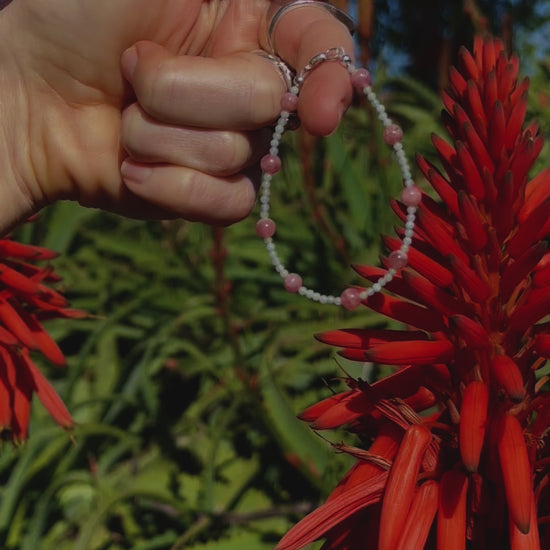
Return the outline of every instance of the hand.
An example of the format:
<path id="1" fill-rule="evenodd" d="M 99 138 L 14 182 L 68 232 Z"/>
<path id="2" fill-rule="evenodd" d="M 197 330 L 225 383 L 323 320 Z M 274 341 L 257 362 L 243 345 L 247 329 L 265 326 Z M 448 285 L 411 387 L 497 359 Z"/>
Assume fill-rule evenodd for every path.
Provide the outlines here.
<path id="1" fill-rule="evenodd" d="M 61 199 L 78 200 L 81 204 L 142 218 L 180 217 L 212 223 L 231 223 L 247 215 L 255 201 L 254 168 L 267 147 L 269 133 L 265 128 L 276 118 L 285 84 L 272 63 L 254 53 L 264 36 L 268 0 L 242 0 L 238 2 L 187 0 L 48 0 L 15 0 L 0 12 L 0 165 L 3 169 L 0 193 L 0 231 L 5 231 L 46 204 Z M 277 27 L 276 46 L 286 61 L 299 70 L 316 53 L 338 44 L 352 52 L 352 42 L 344 26 L 322 9 L 311 7 L 290 11 Z M 299 112 L 304 128 L 317 135 L 332 132 L 352 95 L 346 70 L 334 64 L 326 64 L 310 75 L 302 93 Z"/>

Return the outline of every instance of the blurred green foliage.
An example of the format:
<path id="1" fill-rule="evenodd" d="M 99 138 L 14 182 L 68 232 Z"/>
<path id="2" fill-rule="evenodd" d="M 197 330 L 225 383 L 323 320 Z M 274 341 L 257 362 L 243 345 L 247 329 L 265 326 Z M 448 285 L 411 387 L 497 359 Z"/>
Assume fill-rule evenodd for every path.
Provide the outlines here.
<path id="1" fill-rule="evenodd" d="M 39 405 L 34 407 L 29 442 L 17 449 L 5 444 L 0 450 L 0 548 L 24 550 L 270 550 L 286 530 L 327 495 L 349 465 L 349 460 L 296 419 L 296 413 L 339 388 L 339 375 L 372 376 L 374 372 L 336 358 L 333 351 L 315 341 L 313 334 L 333 328 L 384 325 L 384 320 L 365 309 L 351 314 L 330 307 L 311 304 L 284 292 L 255 233 L 253 218 L 224 230 L 184 222 L 144 223 L 82 208 L 72 203 L 59 203 L 44 211 L 37 223 L 22 226 L 17 237 L 61 252 L 55 263 L 73 307 L 89 311 L 92 317 L 81 321 L 58 320 L 47 325 L 69 359 L 66 371 L 40 363 L 73 413 L 78 426 L 70 435 L 57 428 Z M 378 263 L 380 233 L 389 233 L 396 221 L 387 203 L 400 192 L 400 174 L 369 109 L 355 104 L 337 133 L 327 139 L 313 142 L 296 133 L 285 137 L 283 174 L 274 181 L 273 217 L 277 220 L 280 253 L 289 267 L 307 275 L 306 284 L 331 292 L 357 280 L 347 263 Z M 388 81 L 380 67 L 377 77 L 383 101 L 406 130 L 405 149 L 432 157 L 430 133 L 444 134 L 439 123 L 440 100 L 435 92 L 408 76 Z M 534 77 L 531 107 L 546 129 L 550 120 L 550 102 L 545 91 L 550 74 L 544 64 Z M 303 180 L 302 167 L 311 158 L 315 187 Z M 549 150 L 545 147 L 540 164 L 549 165 Z M 339 433 L 329 435 L 334 443 L 339 441 Z"/>

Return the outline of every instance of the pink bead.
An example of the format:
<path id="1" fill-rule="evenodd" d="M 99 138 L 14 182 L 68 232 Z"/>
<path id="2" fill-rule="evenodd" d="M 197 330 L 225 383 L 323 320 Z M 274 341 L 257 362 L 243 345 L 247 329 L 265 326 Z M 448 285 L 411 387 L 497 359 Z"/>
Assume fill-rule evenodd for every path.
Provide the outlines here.
<path id="1" fill-rule="evenodd" d="M 284 286 L 287 291 L 291 293 L 297 293 L 302 286 L 302 279 L 299 275 L 295 273 L 291 273 L 285 277 L 284 282 Z"/>
<path id="2" fill-rule="evenodd" d="M 290 112 L 294 112 L 297 108 L 298 102 L 298 96 L 289 92 L 285 92 L 281 98 L 280 105 L 282 110 Z"/>
<path id="3" fill-rule="evenodd" d="M 399 250 L 395 250 L 389 255 L 388 259 L 389 267 L 397 271 L 407 265 L 407 255 Z"/>
<path id="4" fill-rule="evenodd" d="M 353 87 L 359 90 L 363 89 L 371 84 L 371 79 L 369 71 L 366 69 L 362 68 L 354 71 L 351 75 L 350 81 Z"/>
<path id="5" fill-rule="evenodd" d="M 401 128 L 396 124 L 390 124 L 384 128 L 383 135 L 384 140 L 387 144 L 392 146 L 401 141 L 403 137 L 403 132 Z"/>
<path id="6" fill-rule="evenodd" d="M 407 206 L 418 206 L 422 199 L 422 192 L 416 185 L 412 185 L 407 187 L 403 190 L 401 198 L 403 203 Z"/>
<path id="7" fill-rule="evenodd" d="M 281 161 L 279 157 L 275 155 L 267 154 L 261 160 L 261 170 L 265 173 L 272 175 L 276 174 L 281 168 Z"/>
<path id="8" fill-rule="evenodd" d="M 256 232 L 259 237 L 264 238 L 268 238 L 272 237 L 275 233 L 276 229 L 276 225 L 274 221 L 269 218 L 259 219 L 256 225 Z"/>
<path id="9" fill-rule="evenodd" d="M 361 301 L 360 293 L 357 289 L 353 288 L 348 288 L 343 291 L 340 297 L 341 304 L 345 309 L 350 310 L 356 309 L 360 305 Z"/>

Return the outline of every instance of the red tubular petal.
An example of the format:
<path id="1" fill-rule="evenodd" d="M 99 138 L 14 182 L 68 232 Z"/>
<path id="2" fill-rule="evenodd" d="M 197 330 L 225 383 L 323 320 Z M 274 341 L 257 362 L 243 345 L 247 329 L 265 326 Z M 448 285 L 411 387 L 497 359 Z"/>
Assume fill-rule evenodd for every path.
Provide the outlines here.
<path id="1" fill-rule="evenodd" d="M 298 416 L 302 421 L 309 422 L 313 422 L 320 416 L 335 405 L 343 401 L 348 399 L 353 395 L 360 392 L 356 389 L 333 395 L 309 407 Z"/>
<path id="2" fill-rule="evenodd" d="M 525 192 L 525 200 L 522 207 L 518 213 L 517 218 L 520 224 L 524 223 L 529 217 L 535 208 L 545 199 L 550 195 L 550 168 L 545 168 L 526 185 Z"/>
<path id="3" fill-rule="evenodd" d="M 346 359 L 351 361 L 355 361 L 364 363 L 366 361 L 365 350 L 349 348 L 338 351 L 338 355 Z"/>
<path id="4" fill-rule="evenodd" d="M 412 247 L 408 250 L 407 258 L 408 266 L 427 278 L 431 282 L 437 286 L 444 288 L 450 286 L 454 281 L 454 275 L 447 269 L 427 255 Z M 389 250 L 399 250 L 401 244 L 401 240 L 389 237 L 384 237 L 384 243 Z"/>
<path id="5" fill-rule="evenodd" d="M 460 258 L 464 263 L 468 263 L 469 259 L 468 255 L 463 251 L 453 235 L 448 232 L 444 223 L 437 217 L 425 209 L 422 208 L 417 211 L 417 222 L 420 227 L 427 235 L 430 243 L 440 254 L 444 256 L 452 254 Z"/>
<path id="6" fill-rule="evenodd" d="M 409 407 L 418 412 L 426 410 L 432 407 L 437 403 L 437 399 L 433 393 L 429 389 L 424 386 L 421 386 L 416 393 L 404 399 L 405 402 Z"/>
<path id="7" fill-rule="evenodd" d="M 467 471 L 472 472 L 477 471 L 485 437 L 489 396 L 489 389 L 485 383 L 477 381 L 473 381 L 468 384 L 463 394 L 460 413 L 459 434 L 459 445 L 463 464 Z"/>
<path id="8" fill-rule="evenodd" d="M 485 194 L 485 190 L 482 178 L 470 153 L 464 143 L 460 141 L 456 141 L 456 148 L 459 164 L 463 174 L 465 187 L 477 200 L 483 200 Z"/>
<path id="9" fill-rule="evenodd" d="M 497 387 L 503 389 L 513 401 L 519 402 L 524 398 L 525 394 L 524 381 L 518 366 L 508 355 L 497 355 L 491 362 L 491 375 Z"/>
<path id="10" fill-rule="evenodd" d="M 530 78 L 525 78 L 514 87 L 510 95 L 510 108 L 514 109 L 514 107 L 521 99 L 521 98 L 525 96 L 529 90 L 530 84 Z M 517 70 L 519 67 L 519 63 L 518 66 L 513 70 Z M 516 79 L 517 77 L 517 71 L 516 73 Z"/>
<path id="11" fill-rule="evenodd" d="M 310 543 L 321 538 L 329 530 L 357 512 L 368 506 L 380 501 L 388 475 L 384 472 L 375 478 L 359 484 L 323 505 L 307 516 L 288 532 L 278 544 L 275 550 L 298 550 Z"/>
<path id="12" fill-rule="evenodd" d="M 425 544 L 438 507 L 439 489 L 438 483 L 433 480 L 428 480 L 420 486 L 412 502 L 410 511 L 405 524 L 397 546 L 396 550 L 417 550 L 425 547 Z"/>
<path id="13" fill-rule="evenodd" d="M 47 308 L 49 307 L 38 301 L 33 300 L 32 303 L 35 307 L 43 308 L 43 310 L 35 312 L 35 317 L 40 321 L 60 318 L 79 319 L 90 318 L 94 316 L 84 311 L 67 308 Z"/>
<path id="14" fill-rule="evenodd" d="M 549 248 L 543 240 L 527 249 L 518 259 L 507 266 L 500 279 L 500 296 L 503 303 L 507 302 L 515 289 L 534 269 Z"/>
<path id="15" fill-rule="evenodd" d="M 365 351 L 365 354 L 368 360 L 379 363 L 393 365 L 412 365 L 425 364 L 437 362 L 444 362 L 452 357 L 454 352 L 454 347 L 452 343 L 447 340 L 439 340 L 435 341 L 419 341 L 395 342 L 377 345 Z"/>
<path id="16" fill-rule="evenodd" d="M 509 319 L 509 324 L 510 328 L 516 331 L 523 332 L 533 325 L 543 317 L 550 313 L 550 294 L 546 288 L 541 288 L 531 292 L 528 301 L 515 309 Z"/>
<path id="17" fill-rule="evenodd" d="M 339 330 L 327 331 L 315 336 L 319 341 L 329 345 L 346 348 L 354 348 L 365 349 L 370 346 L 386 342 L 422 339 L 424 333 L 420 331 L 399 330 L 385 329 L 341 329 Z"/>
<path id="18" fill-rule="evenodd" d="M 71 416 L 63 402 L 55 390 L 41 373 L 30 359 L 27 354 L 23 353 L 21 357 L 23 361 L 26 365 L 29 371 L 30 376 L 34 384 L 34 389 L 38 397 L 48 412 L 57 423 L 62 427 L 66 429 L 72 428 L 73 421 Z"/>
<path id="19" fill-rule="evenodd" d="M 478 276 L 475 271 L 462 262 L 459 258 L 451 255 L 448 259 L 451 268 L 454 274 L 458 284 L 470 297 L 475 302 L 482 303 L 487 299 L 490 294 L 490 289 L 487 283 Z M 455 311 L 459 312 L 457 308 Z"/>
<path id="20" fill-rule="evenodd" d="M 483 56 L 484 38 L 478 34 L 475 34 L 473 42 L 473 56 L 478 66 L 479 70 L 483 72 Z"/>
<path id="21" fill-rule="evenodd" d="M 399 448 L 403 435 L 403 430 L 391 422 L 386 422 L 381 424 L 380 428 L 372 444 L 368 450 L 369 455 L 381 458 L 388 461 L 393 460 Z M 360 460 L 356 463 L 352 467 L 328 498 L 329 501 L 346 491 L 351 489 L 380 475 L 381 472 L 386 471 L 382 467 L 374 462 Z"/>
<path id="22" fill-rule="evenodd" d="M 490 347 L 491 343 L 487 331 L 478 323 L 469 317 L 462 315 L 454 315 L 449 318 L 451 330 L 455 332 L 467 345 L 473 349 L 485 349 Z"/>
<path id="23" fill-rule="evenodd" d="M 513 207 L 516 196 L 514 189 L 514 182 L 513 175 L 509 170 L 501 176 L 497 176 L 499 180 L 503 180 L 499 189 L 498 197 L 493 205 L 493 224 L 496 230 L 498 238 L 502 243 L 514 228 L 516 223 L 513 213 Z"/>
<path id="24" fill-rule="evenodd" d="M 534 344 L 534 348 L 537 354 L 541 356 L 541 357 L 550 358 L 550 334 L 540 334 L 536 336 Z"/>
<path id="25" fill-rule="evenodd" d="M 521 425 L 515 416 L 506 413 L 502 416 L 498 437 L 498 450 L 507 502 L 511 518 L 519 530 L 524 534 L 528 534 L 531 524 L 531 511 L 533 495 L 531 467 L 529 463 L 528 455 Z"/>
<path id="26" fill-rule="evenodd" d="M 488 242 L 486 248 L 486 253 L 488 272 L 495 274 L 499 272 L 502 264 L 502 253 L 500 243 L 496 234 L 496 231 L 494 227 L 490 226 L 487 228 Z"/>
<path id="27" fill-rule="evenodd" d="M 547 266 L 541 269 L 537 269 L 534 273 L 532 279 L 533 286 L 536 288 L 541 288 L 545 287 L 550 286 L 550 266 Z"/>
<path id="28" fill-rule="evenodd" d="M 544 143 L 544 136 L 538 136 L 533 139 L 530 135 L 520 141 L 520 143 L 516 148 L 510 162 L 509 170 L 513 173 L 515 184 L 515 195 L 523 194 L 523 187 L 525 186 L 528 173 L 537 157 L 540 152 L 541 142 Z"/>
<path id="29" fill-rule="evenodd" d="M 12 419 L 12 411 L 11 406 L 12 402 L 13 384 L 10 379 L 15 379 L 15 371 L 10 378 L 8 371 L 11 367 L 13 371 L 13 359 L 4 357 L 11 353 L 0 345 L 0 432 L 5 429 L 11 429 Z"/>
<path id="30" fill-rule="evenodd" d="M 499 100 L 506 104 L 513 91 L 513 87 L 516 81 L 518 72 L 518 66 L 511 58 L 508 63 L 505 61 L 505 57 L 501 56 L 499 59 L 498 70 L 497 72 L 499 88 Z"/>
<path id="31" fill-rule="evenodd" d="M 316 419 L 312 423 L 312 428 L 319 430 L 331 429 L 348 424 L 372 411 L 371 399 L 367 395 L 360 391 L 356 391 L 341 400 L 332 404 L 332 406 L 328 408 Z M 311 408 L 308 413 L 311 417 Z"/>
<path id="32" fill-rule="evenodd" d="M 470 152 L 476 163 L 481 169 L 484 167 L 491 171 L 494 171 L 494 163 L 488 152 L 485 144 L 487 140 L 482 140 L 479 135 L 470 123 L 464 123 L 462 127 L 462 133 L 467 144 Z"/>
<path id="33" fill-rule="evenodd" d="M 456 103 L 455 99 L 452 98 L 447 92 L 443 91 L 441 94 L 441 99 L 444 106 L 447 112 L 448 113 L 443 112 L 441 116 L 445 116 L 448 115 L 453 112 L 454 106 Z M 448 132 L 451 133 L 453 132 Z"/>
<path id="34" fill-rule="evenodd" d="M 459 51 L 458 57 L 459 65 L 459 69 L 461 73 L 471 79 L 476 80 L 479 78 L 480 74 L 479 68 L 475 60 L 470 53 L 465 47 L 461 47 Z"/>
<path id="35" fill-rule="evenodd" d="M 484 93 L 483 103 L 486 113 L 491 113 L 493 107 L 495 103 L 498 99 L 498 92 L 496 74 L 495 70 L 491 70 L 487 75 L 485 80 Z"/>
<path id="36" fill-rule="evenodd" d="M 457 157 L 455 149 L 448 143 L 436 134 L 432 134 L 431 138 L 439 158 L 447 174 L 452 178 L 456 170 Z M 453 184 L 456 182 L 453 179 Z"/>
<path id="37" fill-rule="evenodd" d="M 19 346 L 19 340 L 10 332 L 5 329 L 1 326 L 0 327 L 0 344 L 9 347 Z"/>
<path id="38" fill-rule="evenodd" d="M 527 109 L 527 97 L 528 99 L 527 91 L 524 91 L 519 99 L 515 103 L 511 102 L 513 106 L 505 130 L 505 142 L 506 148 L 510 151 L 513 149 L 520 134 L 524 121 Z"/>
<path id="39" fill-rule="evenodd" d="M 468 479 L 465 473 L 456 470 L 452 470 L 444 473 L 441 478 L 439 496 L 437 528 L 437 548 L 443 550 L 465 550 L 466 546 L 466 510 Z"/>
<path id="40" fill-rule="evenodd" d="M 445 177 L 440 173 L 438 169 L 419 155 L 416 156 L 417 164 L 425 177 L 444 202 L 450 212 L 457 217 L 459 212 L 458 210 L 457 197 L 456 192 Z"/>
<path id="41" fill-rule="evenodd" d="M 445 323 L 443 317 L 437 312 L 384 294 L 378 293 L 368 298 L 366 303 L 371 309 L 398 321 L 416 328 L 430 332 L 437 332 L 445 329 Z"/>
<path id="42" fill-rule="evenodd" d="M 56 258 L 58 254 L 48 249 L 36 246 L 21 243 L 5 238 L 0 240 L 0 256 L 16 258 L 26 260 L 48 260 Z"/>
<path id="43" fill-rule="evenodd" d="M 462 301 L 458 301 L 454 296 L 442 289 L 432 284 L 428 280 L 421 276 L 409 271 L 403 271 L 403 278 L 413 291 L 412 296 L 416 301 L 421 303 L 440 312 L 447 317 L 458 313 L 468 315 L 472 313 L 470 306 Z"/>
<path id="44" fill-rule="evenodd" d="M 17 313 L 32 333 L 33 340 L 35 344 L 35 348 L 51 361 L 58 366 L 65 366 L 65 357 L 55 342 L 44 329 L 34 316 L 18 305 L 16 308 Z"/>
<path id="45" fill-rule="evenodd" d="M 517 527 L 512 517 L 510 519 L 509 524 L 510 546 L 510 550 L 541 550 L 538 526 L 536 505 L 534 496 L 533 494 L 531 501 L 531 518 L 529 532 L 526 534 L 522 533 Z"/>
<path id="46" fill-rule="evenodd" d="M 458 204 L 460 212 L 460 217 L 466 233 L 468 241 L 468 246 L 473 254 L 479 253 L 485 246 L 487 242 L 487 233 L 484 225 L 484 221 L 474 198 L 463 191 L 459 191 L 458 196 Z"/>
<path id="47" fill-rule="evenodd" d="M 30 416 L 30 407 L 33 390 L 33 382 L 25 368 L 21 368 L 19 363 L 20 359 L 17 357 L 17 361 L 13 361 L 13 366 L 15 370 L 15 383 L 13 387 L 12 400 L 12 409 L 13 413 L 12 422 L 12 437 L 15 442 L 21 442 L 27 438 L 28 425 Z"/>
<path id="48" fill-rule="evenodd" d="M 489 127 L 489 152 L 491 156 L 495 161 L 499 159 L 505 143 L 504 140 L 506 124 L 505 114 L 502 102 L 498 101 L 493 105 Z"/>
<path id="49" fill-rule="evenodd" d="M 466 92 L 467 86 L 467 82 L 459 71 L 452 65 L 449 72 L 449 78 L 451 89 L 454 94 L 458 98 L 462 98 Z"/>
<path id="50" fill-rule="evenodd" d="M 550 197 L 548 197 L 543 201 L 533 210 L 529 216 L 519 227 L 517 231 L 511 239 L 507 242 L 506 250 L 513 258 L 517 258 L 539 238 L 545 223 L 550 216 Z"/>
<path id="51" fill-rule="evenodd" d="M 499 42 L 490 37 L 488 37 L 483 40 L 482 58 L 483 70 L 483 76 L 486 78 L 489 72 L 495 69 L 496 65 L 496 61 Z"/>
<path id="52" fill-rule="evenodd" d="M 478 133 L 483 136 L 487 131 L 487 120 L 484 109 L 478 86 L 471 79 L 467 84 L 467 91 L 466 98 L 469 105 L 469 110 L 470 116 Z"/>
<path id="53" fill-rule="evenodd" d="M 399 539 L 407 519 L 413 498 L 418 475 L 423 457 L 432 437 L 430 431 L 422 425 L 412 425 L 406 430 L 403 440 L 392 465 L 383 498 L 380 526 L 379 550 L 394 550 Z"/>
<path id="54" fill-rule="evenodd" d="M 9 332 L 10 332 L 25 346 L 30 349 L 37 349 L 37 343 L 34 335 L 25 322 L 21 318 L 19 314 L 10 303 L 6 301 L 0 296 L 0 320 Z"/>

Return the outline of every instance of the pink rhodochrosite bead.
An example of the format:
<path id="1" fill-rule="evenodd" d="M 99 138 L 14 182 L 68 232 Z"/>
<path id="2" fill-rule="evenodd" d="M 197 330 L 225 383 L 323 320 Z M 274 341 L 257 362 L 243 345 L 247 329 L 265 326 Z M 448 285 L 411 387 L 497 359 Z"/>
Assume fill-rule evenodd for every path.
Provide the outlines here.
<path id="1" fill-rule="evenodd" d="M 398 270 L 406 266 L 407 264 L 407 255 L 399 250 L 395 250 L 388 256 L 389 267 L 393 269 Z"/>
<path id="2" fill-rule="evenodd" d="M 302 278 L 297 273 L 291 273 L 284 278 L 284 286 L 287 291 L 291 293 L 295 293 L 298 292 L 302 285 Z"/>
<path id="3" fill-rule="evenodd" d="M 269 218 L 259 219 L 256 225 L 256 232 L 259 237 L 264 238 L 268 238 L 272 237 L 275 233 L 276 229 L 276 225 L 274 221 Z"/>
<path id="4" fill-rule="evenodd" d="M 369 71 L 366 69 L 362 68 L 354 71 L 351 75 L 350 80 L 353 87 L 358 90 L 362 90 L 363 89 L 371 84 L 371 79 Z"/>
<path id="5" fill-rule="evenodd" d="M 403 190 L 401 198 L 403 203 L 407 206 L 418 206 L 422 199 L 422 193 L 420 189 L 415 185 L 410 185 L 412 186 L 407 187 Z"/>
<path id="6" fill-rule="evenodd" d="M 284 111 L 292 112 L 296 110 L 298 105 L 298 96 L 289 92 L 287 92 L 282 95 L 280 103 L 280 108 Z"/>
<path id="7" fill-rule="evenodd" d="M 341 303 L 344 308 L 348 310 L 352 310 L 357 308 L 361 302 L 360 292 L 356 289 L 352 288 L 348 288 L 343 291 L 340 297 Z"/>
<path id="8" fill-rule="evenodd" d="M 279 157 L 275 155 L 267 154 L 261 160 L 261 170 L 265 173 L 272 175 L 276 174 L 281 168 L 281 161 Z"/>
<path id="9" fill-rule="evenodd" d="M 390 124 L 384 128 L 383 135 L 384 140 L 387 144 L 392 146 L 401 141 L 403 137 L 403 132 L 401 128 L 396 124 Z"/>

